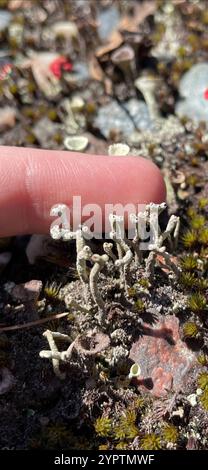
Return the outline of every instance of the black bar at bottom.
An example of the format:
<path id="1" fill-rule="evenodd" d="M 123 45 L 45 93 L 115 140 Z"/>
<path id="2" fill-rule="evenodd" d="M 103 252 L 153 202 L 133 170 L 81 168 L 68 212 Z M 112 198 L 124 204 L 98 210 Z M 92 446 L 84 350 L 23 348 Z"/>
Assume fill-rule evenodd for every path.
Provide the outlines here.
<path id="1" fill-rule="evenodd" d="M 0 454 L 1 468 L 4 468 L 3 463 L 6 465 L 16 465 L 20 464 L 22 467 L 30 465 L 44 465 L 48 468 L 58 468 L 61 466 L 67 467 L 71 466 L 79 468 L 96 468 L 99 464 L 103 469 L 103 465 L 107 466 L 111 465 L 115 466 L 122 465 L 131 465 L 150 466 L 153 468 L 160 468 L 164 465 L 165 469 L 168 465 L 181 464 L 200 464 L 208 455 L 206 451 L 133 451 L 73 451 L 69 450 L 59 451 L 35 451 L 31 450 L 25 451 L 19 450 L 2 450 Z"/>

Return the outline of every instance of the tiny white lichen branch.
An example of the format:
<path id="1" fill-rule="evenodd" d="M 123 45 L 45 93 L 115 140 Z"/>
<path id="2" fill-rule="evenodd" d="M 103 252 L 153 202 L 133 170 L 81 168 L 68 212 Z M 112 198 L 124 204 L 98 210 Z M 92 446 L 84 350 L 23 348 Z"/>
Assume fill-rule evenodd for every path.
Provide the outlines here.
<path id="1" fill-rule="evenodd" d="M 50 348 L 50 350 L 44 350 L 40 351 L 39 356 L 42 358 L 51 359 L 52 361 L 53 369 L 56 376 L 62 380 L 64 380 L 66 375 L 66 374 L 60 371 L 60 361 L 66 363 L 70 361 L 74 347 L 79 336 L 78 336 L 72 343 L 70 337 L 68 335 L 57 332 L 53 332 L 49 330 L 47 330 L 42 334 L 47 338 Z M 55 342 L 58 338 L 59 341 L 69 342 L 71 343 L 69 346 L 67 350 L 60 352 L 57 347 Z"/>
<path id="2" fill-rule="evenodd" d="M 157 85 L 157 80 L 153 77 L 140 77 L 135 81 L 135 85 L 139 91 L 143 94 L 145 101 L 149 111 L 150 116 L 153 120 L 161 118 L 160 112 L 159 111 L 159 107 L 155 97 L 155 93 Z"/>
<path id="3" fill-rule="evenodd" d="M 115 266 L 120 267 L 129 265 L 133 257 L 133 254 L 130 248 L 124 239 L 124 217 L 122 216 L 115 216 L 117 215 L 110 214 L 109 219 L 111 227 L 110 238 L 114 241 L 116 242 L 119 258 L 119 259 L 115 261 Z M 122 228 L 121 226 L 122 223 Z"/>
<path id="4" fill-rule="evenodd" d="M 109 259 L 108 255 L 106 254 L 101 255 L 95 254 L 91 257 L 91 261 L 95 264 L 94 265 L 91 270 L 89 280 L 90 291 L 94 301 L 97 304 L 100 309 L 103 309 L 105 304 L 100 294 L 99 289 L 97 283 L 99 274 L 101 270 L 102 270 Z"/>
<path id="5" fill-rule="evenodd" d="M 60 361 L 61 357 L 57 347 L 54 340 L 54 334 L 50 330 L 46 330 L 43 334 L 43 336 L 47 339 L 50 349 L 50 351 L 42 351 L 39 353 L 40 357 L 49 358 L 49 356 L 52 360 L 52 363 L 55 375 L 61 379 L 65 379 L 65 374 L 60 371 Z"/>
<path id="6" fill-rule="evenodd" d="M 165 266 L 169 268 L 174 272 L 177 277 L 179 276 L 181 271 L 175 263 L 171 260 L 171 256 L 166 250 L 166 246 L 163 246 L 163 242 L 167 239 L 172 242 L 171 235 L 173 232 L 173 240 L 177 240 L 179 232 L 180 222 L 179 217 L 172 215 L 169 220 L 165 230 L 162 234 L 160 227 L 158 229 L 158 236 L 154 237 L 154 242 L 149 244 L 149 248 L 151 251 L 146 261 L 146 275 L 151 277 L 154 273 L 154 268 L 157 258 L 157 254 L 161 255 L 164 259 L 165 263 Z M 153 221 L 153 231 L 154 229 L 154 219 Z"/>
<path id="7" fill-rule="evenodd" d="M 76 232 L 76 246 L 77 256 L 76 265 L 77 271 L 81 281 L 84 283 L 88 282 L 88 277 L 86 265 L 86 261 L 91 259 L 92 253 L 90 247 L 85 244 L 85 242 L 82 229 L 78 229 Z"/>
<path id="8" fill-rule="evenodd" d="M 111 231 L 109 235 L 112 240 L 115 241 L 118 253 L 119 258 L 115 262 L 115 266 L 119 268 L 120 272 L 120 276 L 121 288 L 123 285 L 126 290 L 127 288 L 127 270 L 133 258 L 133 253 L 128 245 L 124 239 L 124 216 L 117 216 L 110 213 L 109 219 L 111 227 Z"/>
<path id="9" fill-rule="evenodd" d="M 112 249 L 113 251 L 113 245 L 112 243 L 104 242 L 103 245 L 104 252 L 115 262 L 117 260 L 116 256 L 113 252 Z"/>

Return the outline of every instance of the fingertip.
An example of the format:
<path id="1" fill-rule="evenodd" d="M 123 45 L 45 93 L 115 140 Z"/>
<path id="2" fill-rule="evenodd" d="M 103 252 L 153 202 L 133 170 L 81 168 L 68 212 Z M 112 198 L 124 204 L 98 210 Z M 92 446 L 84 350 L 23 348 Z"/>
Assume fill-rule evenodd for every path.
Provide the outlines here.
<path id="1" fill-rule="evenodd" d="M 0 208 L 1 222 L 0 235 L 3 236 L 27 233 L 49 233 L 51 221 L 50 210 L 53 205 L 61 203 L 71 206 L 74 195 L 80 196 L 82 207 L 87 205 L 94 204 L 98 205 L 104 215 L 105 204 L 120 204 L 124 206 L 128 204 L 147 204 L 151 202 L 159 203 L 164 201 L 166 197 L 165 183 L 161 173 L 157 166 L 149 160 L 139 157 L 98 156 L 62 151 L 32 149 L 9 147 L 0 147 L 0 173 L 1 177 L 0 194 Z"/>

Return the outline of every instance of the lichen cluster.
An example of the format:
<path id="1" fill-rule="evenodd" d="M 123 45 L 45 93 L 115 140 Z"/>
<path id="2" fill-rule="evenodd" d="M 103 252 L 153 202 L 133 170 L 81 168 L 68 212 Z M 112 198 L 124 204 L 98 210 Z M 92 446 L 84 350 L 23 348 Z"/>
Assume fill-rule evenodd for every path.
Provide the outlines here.
<path id="1" fill-rule="evenodd" d="M 94 254 L 90 246 L 86 241 L 85 234 L 90 234 L 87 226 L 83 225 L 74 232 L 64 227 L 54 224 L 51 229 L 52 238 L 67 240 L 76 240 L 76 250 L 77 254 L 76 267 L 83 291 L 83 302 L 82 309 L 87 313 L 97 314 L 97 328 L 106 327 L 107 305 L 101 294 L 100 285 L 100 275 L 103 270 L 115 273 L 115 281 L 121 293 L 131 300 L 132 308 L 139 314 L 145 311 L 145 302 L 138 296 L 137 287 L 149 287 L 149 280 L 153 279 L 156 264 L 165 267 L 178 278 L 181 271 L 172 260 L 165 244 L 165 240 L 171 248 L 176 247 L 179 234 L 179 218 L 173 215 L 169 219 L 166 228 L 162 231 L 159 224 L 158 217 L 166 207 L 165 202 L 159 205 L 151 203 L 146 206 L 144 210 L 136 215 L 130 215 L 131 220 L 135 223 L 133 239 L 127 239 L 123 234 L 124 220 L 123 216 L 109 215 L 111 229 L 109 236 L 113 243 L 104 242 L 103 246 L 104 254 Z M 59 363 L 70 362 L 72 351 L 76 349 L 77 340 L 72 341 L 67 350 L 60 352 L 56 345 L 56 340 L 70 342 L 69 336 L 47 330 L 44 334 L 48 341 L 50 347 L 50 351 L 41 351 L 41 356 L 52 360 L 54 371 L 59 378 L 65 378 L 65 374 L 60 371 Z M 53 300 L 59 296 L 60 288 L 55 284 L 45 286 L 45 295 Z M 149 228 L 150 242 L 146 242 L 144 251 L 141 232 L 144 228 L 144 221 Z M 136 278 L 136 272 L 142 263 L 145 267 L 145 278 L 140 280 Z M 52 210 L 52 216 L 62 213 L 65 209 L 65 205 L 56 205 Z M 79 311 L 80 307 L 71 297 L 68 301 L 68 307 L 74 308 Z M 92 264 L 89 272 L 87 262 Z"/>

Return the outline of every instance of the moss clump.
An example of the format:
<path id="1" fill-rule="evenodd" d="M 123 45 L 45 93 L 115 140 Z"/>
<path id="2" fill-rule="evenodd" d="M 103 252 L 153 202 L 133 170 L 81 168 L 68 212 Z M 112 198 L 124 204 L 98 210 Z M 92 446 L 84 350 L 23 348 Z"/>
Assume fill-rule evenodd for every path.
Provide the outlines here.
<path id="1" fill-rule="evenodd" d="M 198 290 L 203 291 L 207 289 L 208 287 L 208 281 L 207 279 L 199 278 L 201 279 L 197 279 L 195 284 L 196 284 L 197 289 L 200 289 Z"/>
<path id="2" fill-rule="evenodd" d="M 197 213 L 194 207 L 192 207 L 192 206 L 188 208 L 187 211 L 187 216 L 190 218 L 192 218 L 196 216 L 197 214 Z"/>
<path id="3" fill-rule="evenodd" d="M 184 272 L 186 273 L 182 273 L 179 278 L 179 282 L 184 288 L 191 289 L 195 287 L 195 282 L 196 284 L 197 278 L 193 275 L 195 274 L 188 272 Z"/>
<path id="4" fill-rule="evenodd" d="M 36 140 L 36 139 L 35 135 L 31 132 L 32 133 L 28 133 L 25 138 L 25 142 L 29 144 L 34 144 Z"/>
<path id="5" fill-rule="evenodd" d="M 128 290 L 128 293 L 129 297 L 133 298 L 136 297 L 137 293 L 136 289 L 134 287 L 130 287 Z"/>
<path id="6" fill-rule="evenodd" d="M 145 278 L 141 278 L 138 283 L 139 283 L 139 285 L 146 289 L 149 289 L 150 285 L 150 283 L 148 279 L 144 277 Z"/>
<path id="7" fill-rule="evenodd" d="M 58 144 L 62 144 L 63 140 L 63 137 L 61 133 L 58 132 L 54 134 L 53 137 L 53 141 Z"/>
<path id="8" fill-rule="evenodd" d="M 201 396 L 200 395 L 200 400 L 201 404 L 206 411 L 208 411 L 208 388 L 206 388 Z"/>
<path id="9" fill-rule="evenodd" d="M 195 175 L 193 174 L 189 176 L 186 180 L 187 184 L 190 186 L 196 187 L 195 186 L 197 185 L 198 181 L 198 177 Z"/>
<path id="10" fill-rule="evenodd" d="M 142 299 L 137 299 L 134 305 L 135 305 L 137 311 L 139 312 L 143 312 L 145 309 L 145 304 Z"/>
<path id="11" fill-rule="evenodd" d="M 27 91 L 32 94 L 33 93 L 36 91 L 36 86 L 34 82 L 33 81 L 29 81 L 27 87 Z"/>
<path id="12" fill-rule="evenodd" d="M 201 243 L 203 245 L 208 246 L 208 227 L 204 227 L 204 228 L 200 230 L 199 237 L 199 243 Z"/>
<path id="13" fill-rule="evenodd" d="M 95 429 L 97 435 L 101 437 L 107 437 L 111 434 L 112 428 L 112 422 L 110 418 L 106 417 L 100 417 L 99 419 L 98 417 L 94 425 Z"/>
<path id="14" fill-rule="evenodd" d="M 60 287 L 62 286 L 55 284 L 57 283 L 53 282 L 51 283 L 47 283 L 45 287 L 44 288 L 44 293 L 47 298 L 51 301 L 55 301 L 60 300 L 59 295 Z"/>
<path id="15" fill-rule="evenodd" d="M 9 86 L 9 90 L 12 95 L 16 95 L 18 92 L 18 88 L 16 84 L 14 83 L 13 83 Z"/>
<path id="16" fill-rule="evenodd" d="M 197 215 L 190 220 L 190 225 L 193 230 L 199 230 L 203 228 L 206 223 L 206 220 L 204 216 L 202 215 Z"/>
<path id="17" fill-rule="evenodd" d="M 136 414 L 134 410 L 126 410 L 126 411 L 125 415 L 120 418 L 118 423 L 115 427 L 114 432 L 114 436 L 116 440 L 134 439 L 138 434 L 139 432 L 137 427 L 135 423 L 136 421 Z"/>
<path id="18" fill-rule="evenodd" d="M 52 121 L 55 121 L 57 118 L 57 113 L 55 109 L 49 109 L 47 114 L 48 118 Z"/>
<path id="19" fill-rule="evenodd" d="M 107 444 L 103 444 L 99 446 L 99 450 L 103 450 L 104 451 L 109 449 L 109 445 Z"/>
<path id="20" fill-rule="evenodd" d="M 208 356 L 205 354 L 203 353 L 199 355 L 197 359 L 198 359 L 199 364 L 203 366 L 207 366 L 208 364 Z"/>
<path id="21" fill-rule="evenodd" d="M 199 388 L 201 388 L 203 390 L 207 389 L 208 391 L 208 373 L 205 372 L 205 373 L 202 372 L 198 377 L 198 382 L 197 380 Z"/>
<path id="22" fill-rule="evenodd" d="M 116 446 L 115 449 L 122 450 L 127 450 L 128 448 L 128 443 L 124 441 L 119 442 Z"/>
<path id="23" fill-rule="evenodd" d="M 192 255 L 187 255 L 183 257 L 181 261 L 181 267 L 186 271 L 191 271 L 195 270 L 197 266 L 197 262 L 196 258 Z"/>
<path id="24" fill-rule="evenodd" d="M 206 297 L 202 295 L 203 294 L 196 292 L 198 293 L 194 293 L 188 300 L 188 306 L 192 312 L 197 313 L 204 311 L 206 307 Z"/>
<path id="25" fill-rule="evenodd" d="M 185 234 L 182 237 L 182 241 L 185 247 L 190 249 L 194 247 L 197 244 L 198 236 L 197 232 L 193 230 L 187 230 Z"/>
<path id="26" fill-rule="evenodd" d="M 141 409 L 145 407 L 146 406 L 146 402 L 144 398 L 141 396 L 137 397 L 134 401 L 134 407 L 137 409 Z"/>
<path id="27" fill-rule="evenodd" d="M 183 327 L 183 333 L 184 337 L 191 338 L 195 338 L 197 335 L 199 331 L 198 326 L 197 327 L 196 323 L 189 321 L 191 322 L 186 322 Z"/>
<path id="28" fill-rule="evenodd" d="M 198 202 L 199 209 L 202 210 L 204 210 L 207 206 L 208 208 L 208 198 L 200 198 Z"/>
<path id="29" fill-rule="evenodd" d="M 174 425 L 170 424 L 166 424 L 163 429 L 162 434 L 162 436 L 165 442 L 169 443 L 176 443 L 178 440 L 179 434 L 177 429 Z"/>
<path id="30" fill-rule="evenodd" d="M 146 450 L 160 450 L 161 448 L 161 440 L 159 436 L 154 433 L 149 433 L 151 434 L 146 434 L 141 440 L 141 449 Z"/>

